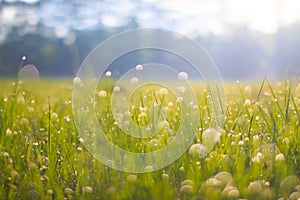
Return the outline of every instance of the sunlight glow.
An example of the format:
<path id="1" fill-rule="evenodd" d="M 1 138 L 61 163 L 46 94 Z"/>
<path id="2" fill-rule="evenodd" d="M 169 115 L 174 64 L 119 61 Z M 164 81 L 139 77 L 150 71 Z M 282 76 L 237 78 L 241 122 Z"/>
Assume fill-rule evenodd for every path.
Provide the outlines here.
<path id="1" fill-rule="evenodd" d="M 180 30 L 189 28 L 191 24 L 196 25 L 195 29 L 201 34 L 208 34 L 210 33 L 220 35 L 225 34 L 228 27 L 232 25 L 245 25 L 252 30 L 268 34 L 276 32 L 280 26 L 288 25 L 299 21 L 300 17 L 300 1 L 294 0 L 250 0 L 246 1 L 234 0 L 226 0 L 221 1 L 217 0 L 205 1 L 192 0 L 188 1 L 176 0 L 170 1 L 166 0 L 162 0 L 157 3 L 159 7 L 165 10 L 173 11 L 179 15 L 184 15 L 184 18 L 191 22 L 187 24 L 185 19 L 183 23 L 178 23 L 176 28 Z"/>
<path id="2" fill-rule="evenodd" d="M 279 28 L 285 26 L 293 24 L 300 21 L 300 1 L 296 0 L 212 0 L 208 1 L 204 0 L 143 0 L 138 3 L 134 0 L 104 1 L 91 0 L 87 1 L 75 1 L 74 5 L 64 1 L 58 0 L 52 1 L 30 0 L 19 0 L 28 4 L 20 4 L 15 7 L 11 5 L 5 5 L 0 10 L 0 25 L 5 25 L 1 28 L 4 30 L 0 35 L 3 37 L 9 30 L 9 26 L 21 26 L 25 23 L 33 26 L 39 23 L 49 27 L 54 28 L 59 35 L 66 35 L 62 29 L 61 27 L 72 30 L 94 29 L 102 25 L 106 27 L 118 27 L 126 25 L 134 18 L 140 27 L 144 28 L 148 27 L 172 29 L 191 36 L 204 35 L 213 35 L 226 36 L 234 32 L 236 27 L 246 27 L 251 30 L 267 34 L 276 33 Z M 32 5 L 26 5 L 41 2 L 40 6 Z M 17 2 L 18 0 L 5 0 L 8 2 Z"/>

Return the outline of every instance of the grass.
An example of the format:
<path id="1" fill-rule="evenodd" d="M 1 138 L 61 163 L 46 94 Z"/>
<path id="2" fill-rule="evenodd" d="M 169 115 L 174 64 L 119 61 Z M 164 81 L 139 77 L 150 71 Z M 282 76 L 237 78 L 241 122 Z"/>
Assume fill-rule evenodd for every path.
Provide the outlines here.
<path id="1" fill-rule="evenodd" d="M 131 174 L 115 170 L 105 166 L 85 149 L 83 138 L 80 138 L 75 127 L 72 112 L 72 94 L 73 82 L 66 80 L 43 80 L 33 86 L 14 83 L 10 80 L 0 80 L 0 199 L 165 199 L 280 199 L 296 199 L 300 197 L 300 125 L 300 89 L 295 89 L 300 80 L 271 83 L 266 79 L 260 84 L 234 83 L 225 83 L 227 101 L 225 122 L 218 142 L 207 156 L 203 158 L 199 157 L 200 151 L 192 150 L 188 151 L 172 164 L 160 170 L 147 173 Z M 168 139 L 172 137 L 167 128 L 159 127 L 159 135 L 145 140 L 132 138 L 121 131 L 114 122 L 112 115 L 106 115 L 112 112 L 108 104 L 110 95 L 108 82 L 104 89 L 108 92 L 97 97 L 99 122 L 111 141 L 125 149 L 137 152 L 152 151 L 168 144 Z M 177 113 L 181 106 L 174 102 L 173 107 L 166 102 L 174 101 L 174 96 L 166 97 L 163 90 L 161 97 L 152 90 L 136 92 L 131 110 L 133 121 L 144 127 L 152 121 L 147 117 L 150 111 L 136 108 L 146 107 L 147 103 L 154 101 L 158 104 L 170 107 L 166 114 L 169 123 L 167 127 L 177 130 L 179 118 Z M 201 143 L 203 134 L 208 130 L 210 115 L 209 98 L 203 89 L 195 83 L 195 87 L 199 93 L 199 103 L 200 119 L 199 128 L 195 135 L 194 143 Z M 143 101 L 142 95 L 149 95 Z M 104 118 L 106 123 L 100 123 Z"/>

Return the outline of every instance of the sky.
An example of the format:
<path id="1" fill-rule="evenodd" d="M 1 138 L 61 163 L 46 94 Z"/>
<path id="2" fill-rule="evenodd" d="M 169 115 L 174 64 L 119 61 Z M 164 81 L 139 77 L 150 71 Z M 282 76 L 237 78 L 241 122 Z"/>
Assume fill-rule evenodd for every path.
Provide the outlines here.
<path id="1" fill-rule="evenodd" d="M 172 1 L 172 4 L 166 0 L 160 3 L 166 8 L 168 7 L 174 10 L 185 13 L 187 17 L 190 12 L 190 19 L 196 22 L 193 23 L 202 24 L 203 18 L 207 26 L 203 29 L 211 29 L 210 31 L 216 34 L 226 34 L 226 25 L 246 25 L 249 29 L 266 33 L 273 33 L 277 31 L 280 26 L 285 26 L 300 20 L 300 1 L 292 0 L 253 0 L 247 1 L 235 0 L 217 1 L 219 0 L 207 1 L 202 1 L 192 0 L 185 4 L 178 0 Z M 200 29 L 199 32 L 206 32 Z M 199 12 L 200 9 L 203 12 Z"/>
<path id="2" fill-rule="evenodd" d="M 78 0 L 75 2 L 86 2 L 87 4 L 79 14 L 84 12 L 85 22 L 81 23 L 74 17 L 75 23 L 80 23 L 85 29 L 90 25 L 95 26 L 99 23 L 98 16 L 101 16 L 101 23 L 106 26 L 111 27 L 120 26 L 127 22 L 126 19 L 134 15 L 142 27 L 157 27 L 170 28 L 185 34 L 196 35 L 206 35 L 210 34 L 226 36 L 231 33 L 233 26 L 245 26 L 252 30 L 267 34 L 275 33 L 279 27 L 290 25 L 296 22 L 300 21 L 300 0 L 201 0 L 145 0 L 141 1 L 125 0 L 107 0 L 103 2 L 90 0 Z M 64 13 L 65 6 L 60 6 L 61 0 L 53 0 L 52 4 L 46 3 L 44 7 L 42 6 L 38 13 L 32 11 L 26 16 L 31 18 L 30 20 L 33 24 L 39 18 L 43 19 L 45 23 L 54 26 L 53 24 L 60 24 L 54 17 L 61 12 Z M 18 9 L 8 7 L 1 10 L 0 21 L 14 22 L 19 13 L 26 12 Z M 21 0 L 24 2 L 31 4 L 40 0 Z M 107 12 L 98 12 L 103 5 L 105 5 Z M 18 0 L 7 0 L 5 1 L 12 2 Z M 56 9 L 59 12 L 51 12 Z M 157 12 L 159 10 L 164 12 Z M 75 15 L 75 13 L 68 13 Z"/>

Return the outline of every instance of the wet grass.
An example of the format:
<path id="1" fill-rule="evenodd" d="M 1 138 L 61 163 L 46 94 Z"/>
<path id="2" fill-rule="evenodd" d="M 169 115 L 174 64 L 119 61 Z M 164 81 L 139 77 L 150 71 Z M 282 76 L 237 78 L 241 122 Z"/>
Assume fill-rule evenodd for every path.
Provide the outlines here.
<path id="1" fill-rule="evenodd" d="M 196 145 L 201 142 L 201 138 L 209 129 L 209 112 L 206 94 L 199 100 L 198 104 L 201 115 L 201 121 L 192 148 L 172 164 L 160 170 L 148 173 L 132 174 L 118 171 L 105 166 L 86 150 L 84 146 L 84 140 L 80 138 L 75 128 L 72 112 L 72 95 L 73 83 L 69 80 L 42 80 L 33 85 L 17 84 L 10 80 L 0 80 L 0 197 L 10 199 L 161 199 L 237 199 L 241 198 L 252 199 L 298 199 L 300 195 L 300 125 L 300 89 L 299 80 L 271 83 L 266 79 L 259 84 L 239 83 L 226 83 L 225 87 L 227 100 L 225 124 L 220 131 L 221 135 L 218 142 L 206 157 L 200 157 L 201 151 Z M 127 136 L 120 135 L 112 120 L 107 120 L 110 122 L 105 124 L 108 134 L 119 134 L 116 143 L 122 144 L 127 148 L 133 147 L 133 151 L 140 151 L 137 145 L 130 144 L 142 142 L 134 140 L 128 143 Z M 149 141 L 145 145 L 150 148 L 162 144 L 159 137 Z M 174 103 L 173 107 L 163 102 L 173 110 L 173 115 L 169 115 L 170 121 L 176 122 L 175 114 L 178 107 Z M 139 116 L 144 117 L 139 110 L 131 110 L 135 113 L 134 118 L 138 123 Z M 98 98 L 110 97 L 102 92 Z M 199 94 L 205 93 L 202 87 L 198 87 Z M 148 119 L 144 118 L 142 122 L 146 124 Z M 170 137 L 162 133 L 162 137 Z"/>

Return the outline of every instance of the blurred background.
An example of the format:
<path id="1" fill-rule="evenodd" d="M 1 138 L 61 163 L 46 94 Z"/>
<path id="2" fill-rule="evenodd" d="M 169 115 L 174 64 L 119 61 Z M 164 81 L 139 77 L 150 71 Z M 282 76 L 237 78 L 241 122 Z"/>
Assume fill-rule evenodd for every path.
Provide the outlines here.
<path id="1" fill-rule="evenodd" d="M 0 0 L 0 77 L 15 77 L 23 54 L 27 57 L 25 64 L 34 64 L 38 69 L 41 76 L 70 77 L 74 76 L 82 61 L 97 44 L 112 35 L 125 30 L 148 27 L 157 28 L 165 28 L 177 31 L 195 40 L 205 48 L 217 65 L 224 79 L 232 80 L 243 79 L 262 79 L 266 74 L 273 79 L 281 79 L 287 75 L 296 77 L 300 77 L 300 1 L 295 0 L 185 0 L 75 0 Z"/>

